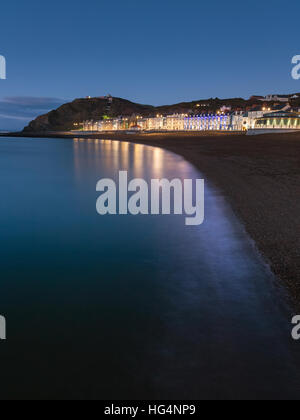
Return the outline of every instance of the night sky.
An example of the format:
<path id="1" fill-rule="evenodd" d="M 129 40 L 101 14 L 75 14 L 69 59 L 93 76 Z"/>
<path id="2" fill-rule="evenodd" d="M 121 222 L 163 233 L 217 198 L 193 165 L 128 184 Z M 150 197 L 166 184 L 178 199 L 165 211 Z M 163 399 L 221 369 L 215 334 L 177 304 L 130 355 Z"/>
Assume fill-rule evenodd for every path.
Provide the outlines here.
<path id="1" fill-rule="evenodd" d="M 0 54 L 5 56 L 7 61 L 7 81 L 0 80 L 0 129 L 11 129 L 22 128 L 30 119 L 76 97 L 112 95 L 138 102 L 156 105 L 214 97 L 248 97 L 254 94 L 285 93 L 300 92 L 300 82 L 291 78 L 291 60 L 294 55 L 300 54 L 299 33 L 300 0 L 286 2 L 274 0 L 253 0 L 247 3 L 235 0 L 205 2 L 198 0 L 154 0 L 148 1 L 127 0 L 101 1 L 91 0 L 79 1 L 53 0 L 46 2 L 34 0 L 1 2 L 0 41 Z"/>

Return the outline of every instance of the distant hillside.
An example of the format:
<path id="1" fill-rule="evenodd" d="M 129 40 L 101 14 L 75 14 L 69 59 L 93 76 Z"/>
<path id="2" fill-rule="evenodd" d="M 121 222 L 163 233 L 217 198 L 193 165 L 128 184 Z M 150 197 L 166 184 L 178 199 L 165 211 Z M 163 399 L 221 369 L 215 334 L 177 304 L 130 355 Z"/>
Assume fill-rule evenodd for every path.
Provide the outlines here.
<path id="1" fill-rule="evenodd" d="M 159 114 L 165 115 L 176 113 L 190 113 L 197 114 L 205 112 L 215 112 L 223 106 L 231 106 L 234 110 L 239 109 L 243 110 L 262 103 L 254 99 L 246 100 L 241 98 L 219 99 L 219 98 L 180 103 L 178 104 L 155 107 L 150 105 L 143 105 L 131 102 L 127 100 L 119 98 L 106 98 L 95 98 L 77 99 L 72 102 L 63 105 L 59 108 L 37 118 L 28 125 L 23 131 L 27 132 L 60 131 L 68 131 L 74 129 L 76 124 L 80 123 L 86 120 L 99 120 L 102 118 L 111 118 L 121 116 L 125 117 L 135 115 L 150 117 Z"/>
<path id="2" fill-rule="evenodd" d="M 206 112 L 215 112 L 223 106 L 229 106 L 233 109 L 243 109 L 248 106 L 252 106 L 255 102 L 255 101 L 246 100 L 242 98 L 218 99 L 220 98 L 210 98 L 210 99 L 188 102 L 179 103 L 174 105 L 158 106 L 160 107 L 155 108 L 157 113 L 162 114 L 185 113 L 191 113 L 196 114 Z M 257 101 L 256 103 L 262 103 Z"/>
<path id="3" fill-rule="evenodd" d="M 70 103 L 65 104 L 60 107 L 59 108 L 37 118 L 28 125 L 23 131 L 31 132 L 70 130 L 74 129 L 74 124 L 82 122 L 86 120 L 100 120 L 103 116 L 114 117 L 121 115 L 125 116 L 134 114 L 141 115 L 151 115 L 156 112 L 152 106 L 136 104 L 129 101 L 118 98 L 113 98 L 112 104 L 106 98 L 90 98 L 86 99 L 77 99 Z"/>

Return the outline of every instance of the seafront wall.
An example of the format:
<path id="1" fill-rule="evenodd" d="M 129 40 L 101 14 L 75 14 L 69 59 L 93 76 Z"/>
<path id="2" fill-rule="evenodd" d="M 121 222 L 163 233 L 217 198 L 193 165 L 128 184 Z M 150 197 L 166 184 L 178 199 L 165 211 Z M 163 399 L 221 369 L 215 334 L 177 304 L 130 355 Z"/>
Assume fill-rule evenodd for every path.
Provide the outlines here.
<path id="1" fill-rule="evenodd" d="M 247 131 L 247 135 L 250 136 L 268 134 L 276 134 L 291 133 L 300 131 L 300 130 L 290 129 L 273 129 L 269 128 L 271 129 L 251 129 Z"/>

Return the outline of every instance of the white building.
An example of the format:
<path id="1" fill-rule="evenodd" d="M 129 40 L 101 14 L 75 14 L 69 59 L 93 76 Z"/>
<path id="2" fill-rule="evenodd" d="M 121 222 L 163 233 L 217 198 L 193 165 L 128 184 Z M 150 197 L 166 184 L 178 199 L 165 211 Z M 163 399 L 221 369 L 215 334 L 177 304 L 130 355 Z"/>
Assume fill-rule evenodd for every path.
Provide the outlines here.
<path id="1" fill-rule="evenodd" d="M 272 102 L 281 102 L 288 103 L 291 97 L 290 95 L 268 95 L 265 97 L 265 101 Z"/>
<path id="2" fill-rule="evenodd" d="M 239 111 L 241 112 L 236 112 L 231 115 L 230 129 L 233 131 L 243 131 L 247 130 L 248 124 L 248 119 L 243 111 Z"/>
<path id="3" fill-rule="evenodd" d="M 186 115 L 176 114 L 175 115 L 171 115 L 166 117 L 165 119 L 166 121 L 165 122 L 166 130 L 171 131 L 183 131 L 185 128 L 185 119 Z"/>
<path id="4" fill-rule="evenodd" d="M 277 106 L 270 108 L 272 107 L 258 107 L 251 110 L 246 113 L 245 116 L 247 120 L 246 128 L 249 129 L 254 129 L 256 124 L 257 119 L 258 119 L 262 118 L 265 114 L 269 114 L 274 113 L 279 111 L 284 112 L 286 112 L 290 110 L 290 106 L 289 104 L 283 105 L 285 104 L 282 104 Z"/>
<path id="5" fill-rule="evenodd" d="M 209 115 L 189 116 L 185 117 L 184 122 L 184 130 L 189 131 L 226 131 L 230 129 L 230 116 L 227 114 L 207 114 Z"/>
<path id="6" fill-rule="evenodd" d="M 165 118 L 162 116 L 156 116 L 158 117 L 148 118 L 146 120 L 146 126 L 145 130 L 153 131 L 157 131 L 164 130 L 165 128 Z"/>
<path id="7" fill-rule="evenodd" d="M 256 120 L 255 129 L 267 130 L 271 129 L 284 130 L 300 130 L 300 114 L 293 112 L 284 112 L 280 111 L 278 112 L 274 112 L 265 114 L 262 118 Z"/>
<path id="8" fill-rule="evenodd" d="M 195 115 L 177 114 L 165 116 L 159 115 L 147 118 L 137 117 L 131 119 L 125 118 L 119 118 L 96 121 L 85 121 L 83 124 L 83 130 L 93 132 L 118 131 L 127 130 L 134 126 L 138 126 L 140 130 L 145 131 L 214 131 L 241 130 L 243 125 L 243 119 L 242 115 L 236 115 L 234 121 L 229 114 L 219 113 L 217 114 Z"/>

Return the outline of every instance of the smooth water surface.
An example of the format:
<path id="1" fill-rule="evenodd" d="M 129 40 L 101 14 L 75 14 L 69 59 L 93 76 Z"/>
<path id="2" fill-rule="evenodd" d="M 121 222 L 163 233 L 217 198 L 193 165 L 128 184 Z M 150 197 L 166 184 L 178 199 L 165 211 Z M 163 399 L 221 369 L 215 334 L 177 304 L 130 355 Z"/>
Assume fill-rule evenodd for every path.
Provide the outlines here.
<path id="1" fill-rule="evenodd" d="M 300 345 L 292 342 L 290 316 L 271 275 L 220 194 L 206 183 L 206 221 L 201 227 L 185 227 L 183 216 L 99 216 L 96 212 L 96 182 L 103 177 L 117 179 L 119 170 L 129 170 L 129 177 L 156 178 L 201 178 L 194 167 L 180 157 L 160 149 L 119 142 L 94 140 L 0 139 L 1 225 L 0 314 L 7 316 L 8 340 L 0 343 L 0 398 L 154 399 L 259 398 L 299 398 Z"/>

